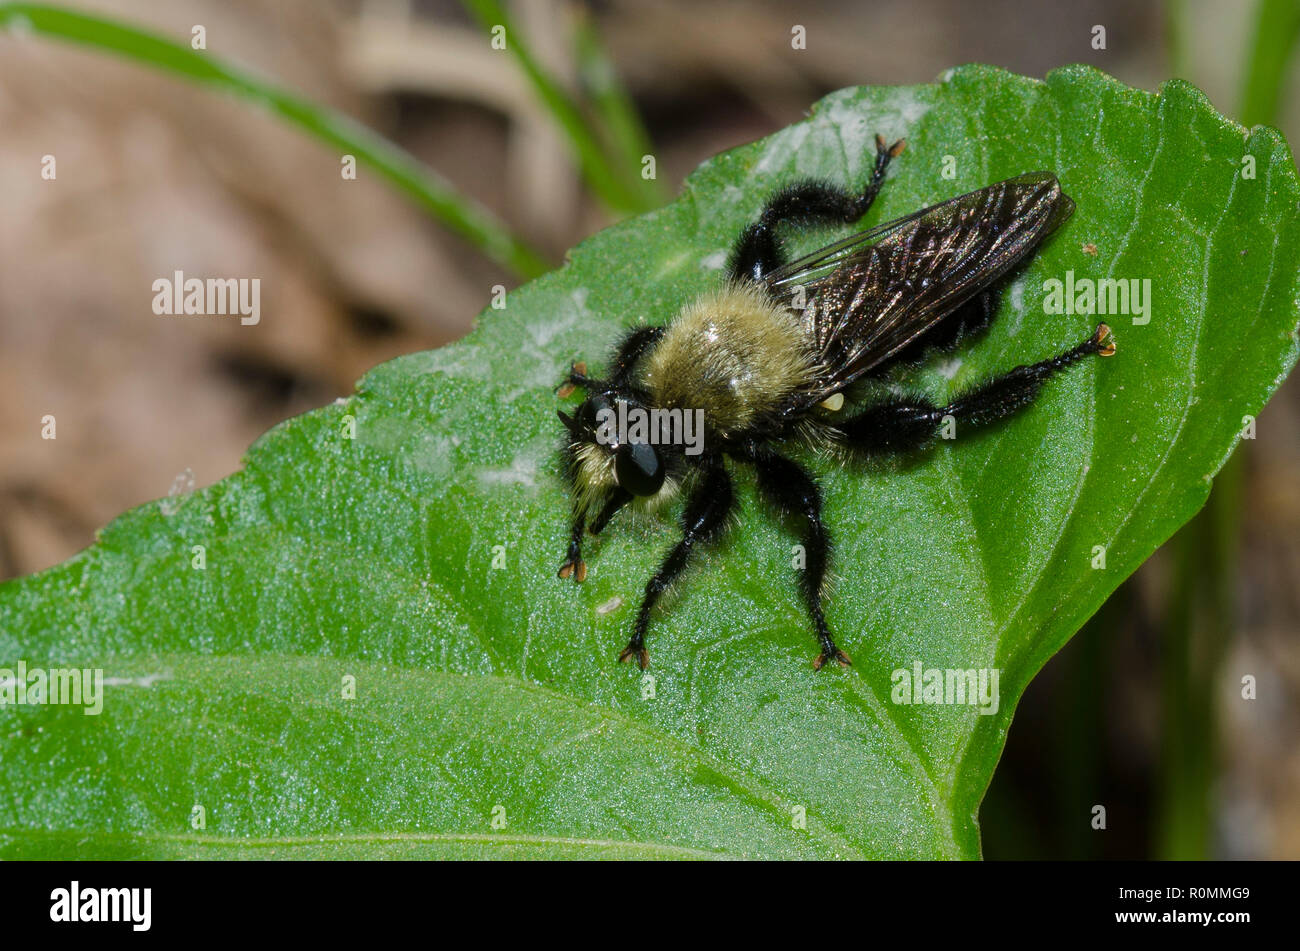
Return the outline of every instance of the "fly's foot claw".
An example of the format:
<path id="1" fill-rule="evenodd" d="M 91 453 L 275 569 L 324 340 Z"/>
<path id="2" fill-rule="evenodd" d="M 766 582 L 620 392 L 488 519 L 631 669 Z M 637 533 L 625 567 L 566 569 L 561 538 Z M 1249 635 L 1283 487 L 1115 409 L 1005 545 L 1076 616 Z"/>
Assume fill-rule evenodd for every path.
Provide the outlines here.
<path id="1" fill-rule="evenodd" d="M 643 670 L 647 669 L 649 662 L 649 657 L 648 650 L 642 645 L 633 640 L 628 643 L 619 656 L 619 662 L 623 663 L 634 657 L 635 657 L 640 668 Z"/>
<path id="2" fill-rule="evenodd" d="M 853 665 L 850 657 L 842 650 L 831 645 L 829 649 L 824 649 L 814 661 L 813 666 L 815 671 L 820 671 L 828 660 L 833 658 L 842 666 L 847 667 Z"/>
<path id="3" fill-rule="evenodd" d="M 586 580 L 587 574 L 587 566 L 581 559 L 567 561 L 561 566 L 557 573 L 557 578 L 566 579 L 572 576 L 576 582 L 580 583 Z"/>
<path id="4" fill-rule="evenodd" d="M 584 361 L 572 362 L 567 380 L 555 392 L 561 398 L 566 398 L 572 394 L 577 386 L 583 384 L 587 378 L 587 366 Z"/>
<path id="5" fill-rule="evenodd" d="M 890 145 L 886 146 L 886 141 L 882 135 L 876 134 L 875 140 L 878 155 L 886 154 L 891 158 L 896 157 L 904 151 L 906 144 L 906 140 L 901 138 Z"/>
<path id="6" fill-rule="evenodd" d="M 1098 347 L 1097 352 L 1099 356 L 1106 357 L 1115 355 L 1116 351 L 1116 347 L 1111 330 L 1107 324 L 1103 323 L 1098 325 L 1093 340 Z"/>

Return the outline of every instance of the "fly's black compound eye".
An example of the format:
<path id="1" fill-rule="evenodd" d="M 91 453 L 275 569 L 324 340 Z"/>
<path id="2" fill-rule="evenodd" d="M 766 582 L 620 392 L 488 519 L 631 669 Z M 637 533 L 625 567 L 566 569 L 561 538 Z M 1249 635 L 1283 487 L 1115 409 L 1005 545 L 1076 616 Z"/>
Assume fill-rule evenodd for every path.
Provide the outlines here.
<path id="1" fill-rule="evenodd" d="M 614 476 L 619 486 L 626 491 L 636 496 L 646 497 L 655 495 L 663 485 L 666 473 L 663 462 L 653 445 L 642 443 L 627 443 L 620 447 L 615 454 Z"/>
<path id="2" fill-rule="evenodd" d="M 595 395 L 587 399 L 579 408 L 576 415 L 577 422 L 584 430 L 596 431 L 602 422 L 601 415 L 602 411 L 614 412 L 614 408 L 610 401 L 602 395 Z"/>

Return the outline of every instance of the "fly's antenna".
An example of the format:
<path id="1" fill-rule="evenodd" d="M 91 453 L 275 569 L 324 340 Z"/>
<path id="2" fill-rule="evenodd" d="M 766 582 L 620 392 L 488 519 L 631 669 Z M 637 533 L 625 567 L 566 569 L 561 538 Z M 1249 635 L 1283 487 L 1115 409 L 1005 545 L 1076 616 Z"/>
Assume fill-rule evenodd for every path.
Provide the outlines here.
<path id="1" fill-rule="evenodd" d="M 557 410 L 557 415 L 566 428 L 575 440 L 580 440 L 583 434 L 581 427 L 573 415 L 566 415 L 562 410 Z"/>

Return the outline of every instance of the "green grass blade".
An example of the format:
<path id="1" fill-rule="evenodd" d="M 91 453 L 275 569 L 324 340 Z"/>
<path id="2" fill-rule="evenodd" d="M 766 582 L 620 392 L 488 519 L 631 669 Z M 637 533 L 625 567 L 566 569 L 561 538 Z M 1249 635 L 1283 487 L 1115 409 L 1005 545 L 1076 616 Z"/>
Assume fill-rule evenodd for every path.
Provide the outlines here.
<path id="1" fill-rule="evenodd" d="M 1186 9 L 1185 0 L 1168 0 L 1165 4 L 1165 37 L 1166 57 L 1169 75 L 1177 78 L 1192 79 L 1188 68 L 1187 47 Z"/>
<path id="2" fill-rule="evenodd" d="M 1300 32 L 1300 3 L 1295 0 L 1260 0 L 1255 32 L 1247 57 L 1240 120 L 1246 127 L 1275 123 L 1281 94 L 1284 87 L 1288 66 Z"/>
<path id="3" fill-rule="evenodd" d="M 605 51 L 597 31 L 589 16 L 583 14 L 578 21 L 575 44 L 579 70 L 594 109 L 602 121 L 610 146 L 620 163 L 628 169 L 639 169 L 644 156 L 653 154 L 653 146 L 632 100 Z M 646 194 L 646 201 L 657 207 L 668 197 L 658 178 L 650 180 L 639 179 L 638 185 Z"/>
<path id="4" fill-rule="evenodd" d="M 543 70 L 498 0 L 464 0 L 464 5 L 488 32 L 495 26 L 504 26 L 508 51 L 515 56 L 541 101 L 551 113 L 568 139 L 588 183 L 610 210 L 623 214 L 637 213 L 649 210 L 655 205 L 632 186 L 630 172 L 623 174 L 611 163 L 578 107 L 553 78 Z"/>
<path id="5" fill-rule="evenodd" d="M 524 279 L 541 275 L 547 267 L 541 255 L 510 233 L 504 224 L 405 151 L 345 115 L 300 98 L 225 63 L 208 52 L 193 50 L 168 38 L 104 18 L 42 4 L 0 3 L 0 28 L 82 44 L 210 85 L 255 103 L 346 154 L 355 155 L 359 164 L 373 168 L 438 220 Z"/>

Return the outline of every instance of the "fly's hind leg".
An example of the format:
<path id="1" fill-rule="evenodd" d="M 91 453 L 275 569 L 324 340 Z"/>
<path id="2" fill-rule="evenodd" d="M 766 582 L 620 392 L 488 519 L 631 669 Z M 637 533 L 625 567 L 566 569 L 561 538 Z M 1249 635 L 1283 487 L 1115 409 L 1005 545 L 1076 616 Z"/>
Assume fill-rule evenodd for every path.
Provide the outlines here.
<path id="1" fill-rule="evenodd" d="M 957 425 L 982 426 L 1004 419 L 1033 402 L 1044 384 L 1051 376 L 1078 361 L 1092 355 L 1111 356 L 1116 352 L 1108 327 L 1101 323 L 1092 336 L 1073 348 L 1052 358 L 1030 365 L 1022 365 L 960 396 L 947 405 L 940 407 L 925 399 L 891 400 L 868 408 L 855 417 L 835 424 L 849 447 L 864 453 L 906 452 L 920 448 L 934 436 L 946 417 L 951 417 Z"/>
<path id="2" fill-rule="evenodd" d="M 662 594 L 684 570 L 693 554 L 702 545 L 715 541 L 721 536 L 734 505 L 734 495 L 730 478 L 719 460 L 708 469 L 688 500 L 682 517 L 683 537 L 672 549 L 647 584 L 644 598 L 638 611 L 632 636 L 619 656 L 620 662 L 635 658 L 643 670 L 648 666 L 649 656 L 644 641 L 652 609 Z"/>
<path id="3" fill-rule="evenodd" d="M 878 134 L 876 140 L 877 152 L 872 176 L 866 187 L 857 194 L 827 183 L 812 181 L 798 182 L 788 186 L 769 199 L 758 219 L 742 233 L 733 250 L 729 263 L 729 273 L 733 279 L 760 281 L 785 263 L 775 231 L 782 224 L 818 225 L 855 222 L 866 213 L 881 189 L 886 171 L 892 159 L 902 152 L 905 144 L 901 139 L 889 146 Z"/>
<path id="4" fill-rule="evenodd" d="M 852 664 L 849 656 L 837 647 L 824 617 L 822 595 L 830 552 L 830 540 L 821 515 L 821 494 L 813 478 L 798 464 L 774 452 L 760 451 L 749 456 L 755 467 L 759 492 L 783 514 L 797 516 L 804 519 L 799 538 L 805 553 L 805 565 L 800 577 L 800 584 L 822 650 L 812 666 L 819 671 L 828 660 L 834 660 L 844 667 Z"/>

